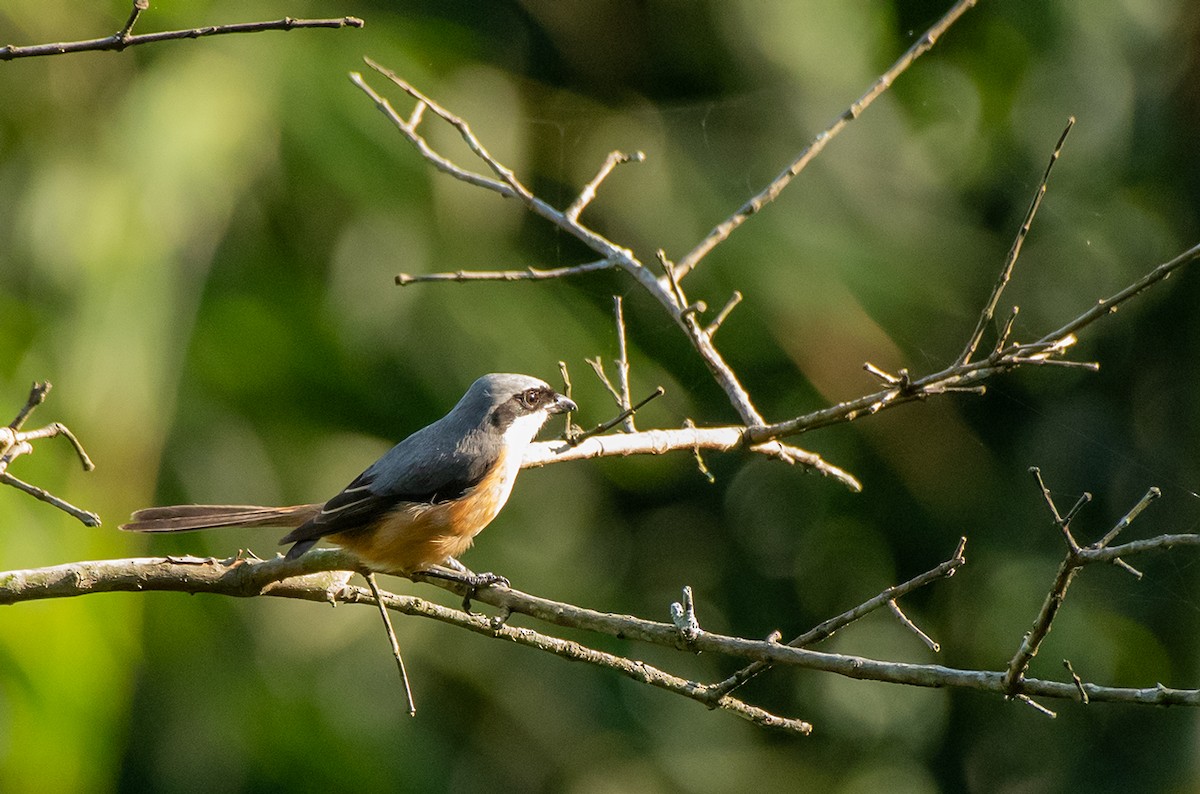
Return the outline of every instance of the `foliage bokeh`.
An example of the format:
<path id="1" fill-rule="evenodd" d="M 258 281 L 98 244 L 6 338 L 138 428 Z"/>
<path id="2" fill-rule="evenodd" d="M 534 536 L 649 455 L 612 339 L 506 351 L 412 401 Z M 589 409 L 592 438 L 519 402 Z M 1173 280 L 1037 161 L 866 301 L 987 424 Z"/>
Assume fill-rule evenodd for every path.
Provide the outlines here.
<path id="1" fill-rule="evenodd" d="M 931 0 L 683 3 L 348 3 L 215 1 L 151 6 L 140 31 L 289 16 L 360 15 L 366 29 L 253 34 L 0 64 L 0 393 L 14 414 L 34 378 L 56 384 L 38 418 L 70 423 L 99 466 L 79 473 L 65 443 L 45 442 L 13 472 L 103 515 L 96 531 L 10 489 L 0 489 L 0 568 L 27 568 L 80 559 L 171 553 L 274 552 L 275 534 L 235 531 L 149 540 L 114 531 L 133 508 L 171 502 L 307 503 L 332 494 L 397 439 L 441 414 L 478 373 L 516 370 L 556 380 L 558 359 L 570 363 L 585 424 L 613 413 L 582 359 L 615 356 L 610 295 L 626 298 L 635 394 L 669 390 L 638 419 L 643 426 L 728 422 L 734 415 L 671 323 L 629 282 L 612 275 L 541 284 L 391 286 L 395 273 L 575 264 L 588 253 L 511 203 L 433 173 L 345 77 L 367 53 L 471 121 L 484 143 L 548 200 L 564 207 L 610 149 L 644 150 L 648 161 L 611 176 L 586 219 L 648 260 L 659 246 L 676 257 L 762 185 L 946 9 Z M 873 684 L 778 670 L 746 687 L 748 700 L 817 723 L 814 737 L 789 740 L 614 676 L 414 619 L 398 623 L 421 715 L 407 718 L 376 615 L 365 609 L 154 594 L 100 596 L 6 608 L 0 630 L 0 782 L 5 790 L 315 790 L 347 785 L 370 790 L 725 791 L 745 786 L 843 791 L 1193 789 L 1200 785 L 1196 713 L 1059 702 L 1057 721 L 994 697 Z M 981 397 L 945 397 L 799 439 L 866 483 L 862 495 L 771 462 L 712 455 L 710 486 L 687 456 L 574 463 L 524 473 L 506 510 L 465 559 L 532 592 L 609 611 L 663 618 L 684 583 L 694 587 L 703 626 L 749 636 L 799 632 L 944 559 L 968 535 L 968 567 L 907 601 L 908 612 L 944 647 L 936 657 L 883 615 L 850 628 L 822 647 L 884 658 L 999 670 L 1036 614 L 1062 550 L 1025 469 L 1038 464 L 1063 503 L 1093 491 L 1082 527 L 1099 536 L 1152 484 L 1166 494 L 1129 532 L 1193 531 L 1197 524 L 1197 275 L 1186 272 L 1085 333 L 1077 355 L 1102 362 L 1099 374 L 1040 368 L 1002 377 Z M 1067 115 L 1078 119 L 1005 301 L 1021 305 L 1016 338 L 1037 338 L 1200 238 L 1200 10 L 1186 0 L 981 3 L 771 205 L 689 276 L 689 293 L 719 307 L 734 288 L 746 294 L 718 341 L 769 418 L 785 418 L 874 388 L 860 363 L 925 372 L 951 362 L 969 333 Z M 1143 582 L 1115 570 L 1084 571 L 1031 673 L 1061 679 L 1064 656 L 1087 680 L 1130 686 L 1200 684 L 1196 555 L 1186 550 L 1143 560 Z M 99 37 L 124 21 L 128 3 L 9 0 L 0 12 L 0 44 Z M 732 662 L 588 638 L 703 681 L 730 673 Z M 397 590 L 444 599 L 438 590 L 392 581 Z"/>

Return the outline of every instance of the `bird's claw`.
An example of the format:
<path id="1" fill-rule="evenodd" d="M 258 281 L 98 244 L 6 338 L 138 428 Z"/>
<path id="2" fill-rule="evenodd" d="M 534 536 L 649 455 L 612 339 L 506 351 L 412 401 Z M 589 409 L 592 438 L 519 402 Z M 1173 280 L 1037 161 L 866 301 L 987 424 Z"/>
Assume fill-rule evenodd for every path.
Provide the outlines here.
<path id="1" fill-rule="evenodd" d="M 499 585 L 505 588 L 510 588 L 510 582 L 506 577 L 489 572 L 478 574 L 470 574 L 466 581 L 468 589 L 463 599 L 463 610 L 469 614 L 472 600 L 480 589 Z"/>

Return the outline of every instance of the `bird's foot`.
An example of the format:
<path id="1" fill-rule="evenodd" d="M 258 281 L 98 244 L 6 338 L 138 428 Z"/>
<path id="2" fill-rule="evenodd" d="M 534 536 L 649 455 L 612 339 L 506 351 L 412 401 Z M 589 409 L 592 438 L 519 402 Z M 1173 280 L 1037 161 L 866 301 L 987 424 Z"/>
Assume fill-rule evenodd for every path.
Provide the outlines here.
<path id="1" fill-rule="evenodd" d="M 469 614 L 471 613 L 471 602 L 480 589 L 495 586 L 510 587 L 510 582 L 506 577 L 490 572 L 478 574 L 467 572 L 463 576 L 468 589 L 463 598 L 463 610 Z"/>
<path id="2" fill-rule="evenodd" d="M 475 573 L 458 563 L 453 569 L 435 567 L 423 570 L 419 573 L 427 576 L 461 584 L 467 588 L 463 600 L 463 608 L 467 613 L 471 613 L 470 605 L 479 590 L 494 586 L 510 587 L 510 581 L 505 577 L 491 572 Z"/>

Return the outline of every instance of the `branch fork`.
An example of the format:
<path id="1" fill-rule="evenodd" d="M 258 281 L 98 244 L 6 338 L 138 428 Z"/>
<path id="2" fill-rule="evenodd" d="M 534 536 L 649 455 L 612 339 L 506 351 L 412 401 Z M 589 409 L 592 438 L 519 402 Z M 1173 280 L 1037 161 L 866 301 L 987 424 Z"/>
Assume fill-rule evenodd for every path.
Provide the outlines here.
<path id="1" fill-rule="evenodd" d="M 1024 635 L 1017 651 L 1009 662 L 1003 680 L 1005 695 L 1034 704 L 1024 694 L 1026 675 L 1030 664 L 1050 631 L 1054 620 L 1065 599 L 1068 588 L 1079 570 L 1090 564 L 1110 563 L 1141 579 L 1143 574 L 1123 560 L 1123 556 L 1182 545 L 1200 546 L 1200 535 L 1166 535 L 1116 546 L 1111 545 L 1123 531 L 1154 501 L 1161 497 L 1161 491 L 1154 486 L 1100 539 L 1084 547 L 1078 543 L 1071 529 L 1071 522 L 1091 500 L 1091 494 L 1085 492 L 1065 514 L 1059 510 L 1037 467 L 1031 467 L 1030 471 L 1056 527 L 1062 535 L 1067 550 L 1032 628 Z M 1090 685 L 1083 684 L 1068 663 L 1064 662 L 1084 703 L 1088 702 Z M 1037 706 L 1052 716 L 1052 712 Z"/>
<path id="2" fill-rule="evenodd" d="M 8 471 L 9 465 L 19 457 L 33 452 L 32 441 L 62 436 L 70 442 L 85 472 L 95 468 L 82 445 L 66 425 L 56 422 L 33 431 L 23 431 L 22 427 L 34 410 L 43 403 L 51 388 L 50 382 L 34 382 L 25 404 L 9 424 L 0 428 L 0 483 L 14 487 L 65 512 L 90 527 L 100 526 L 101 520 L 95 513 L 79 508 L 41 488 L 17 478 Z"/>

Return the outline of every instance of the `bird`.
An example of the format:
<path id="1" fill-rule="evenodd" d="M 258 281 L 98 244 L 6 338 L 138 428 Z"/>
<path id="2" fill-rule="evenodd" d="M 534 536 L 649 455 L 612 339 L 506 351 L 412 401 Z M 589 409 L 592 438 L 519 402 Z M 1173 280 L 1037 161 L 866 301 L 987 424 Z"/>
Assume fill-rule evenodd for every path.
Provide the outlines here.
<path id="1" fill-rule="evenodd" d="M 284 507 L 241 505 L 180 505 L 136 510 L 121 530 L 148 533 L 188 531 L 222 527 L 278 527 L 291 529 L 279 542 L 292 545 L 285 555 L 290 560 L 301 556 L 324 538 L 350 551 L 372 570 L 408 576 L 417 572 L 462 583 L 472 588 L 508 582 L 503 576 L 472 573 L 456 559 L 472 545 L 474 537 L 494 519 L 509 498 L 526 449 L 550 416 L 579 410 L 574 402 L 537 378 L 521 374 L 493 373 L 477 378 L 449 413 L 399 442 L 327 502 Z"/>

